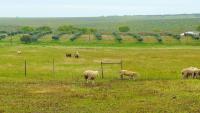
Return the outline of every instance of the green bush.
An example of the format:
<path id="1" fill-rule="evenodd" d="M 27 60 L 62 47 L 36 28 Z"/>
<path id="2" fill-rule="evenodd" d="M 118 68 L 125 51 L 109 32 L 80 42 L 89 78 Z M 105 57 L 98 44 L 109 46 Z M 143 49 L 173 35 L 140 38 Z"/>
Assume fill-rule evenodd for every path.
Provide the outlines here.
<path id="1" fill-rule="evenodd" d="M 159 34 L 154 34 L 155 37 L 160 44 L 162 41 L 163 41 L 161 35 Z"/>
<path id="2" fill-rule="evenodd" d="M 54 40 L 59 40 L 60 38 L 60 36 L 58 35 L 53 35 L 52 38 Z"/>
<path id="3" fill-rule="evenodd" d="M 102 40 L 102 34 L 100 33 L 95 33 L 95 36 L 97 40 Z"/>
<path id="4" fill-rule="evenodd" d="M 119 26 L 119 31 L 122 32 L 126 32 L 130 31 L 130 28 L 127 26 L 121 26 L 120 28 Z"/>
<path id="5" fill-rule="evenodd" d="M 27 34 L 24 34 L 20 39 L 20 41 L 26 44 L 33 42 L 32 41 L 31 35 Z"/>
<path id="6" fill-rule="evenodd" d="M 128 34 L 131 36 L 136 39 L 137 39 L 138 42 L 142 42 L 143 40 L 142 36 L 138 34 Z"/>
<path id="7" fill-rule="evenodd" d="M 173 35 L 174 38 L 178 40 L 182 39 L 181 38 L 181 36 L 179 35 Z"/>
<path id="8" fill-rule="evenodd" d="M 118 42 L 121 42 L 122 41 L 122 37 L 118 34 L 119 33 L 113 32 L 113 34 L 115 38 Z"/>
<path id="9" fill-rule="evenodd" d="M 72 41 L 76 40 L 76 39 L 82 35 L 82 32 L 78 32 L 74 34 L 73 34 L 70 39 Z"/>
<path id="10" fill-rule="evenodd" d="M 0 40 L 1 40 L 7 37 L 7 34 L 0 34 Z"/>

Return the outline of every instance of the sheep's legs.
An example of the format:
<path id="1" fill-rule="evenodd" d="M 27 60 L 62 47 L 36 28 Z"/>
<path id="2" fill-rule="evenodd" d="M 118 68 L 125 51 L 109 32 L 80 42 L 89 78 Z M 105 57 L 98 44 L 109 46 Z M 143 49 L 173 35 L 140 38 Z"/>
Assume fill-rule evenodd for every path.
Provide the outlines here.
<path id="1" fill-rule="evenodd" d="M 87 85 L 89 82 L 87 78 L 86 81 Z"/>
<path id="2" fill-rule="evenodd" d="M 121 80 L 123 80 L 123 75 L 119 75 L 121 76 Z"/>

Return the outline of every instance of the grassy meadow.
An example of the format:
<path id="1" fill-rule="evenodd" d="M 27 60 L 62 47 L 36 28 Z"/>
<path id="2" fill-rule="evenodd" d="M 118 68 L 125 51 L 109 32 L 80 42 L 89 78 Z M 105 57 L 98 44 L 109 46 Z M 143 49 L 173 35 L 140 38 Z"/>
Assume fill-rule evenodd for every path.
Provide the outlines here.
<path id="1" fill-rule="evenodd" d="M 200 48 L 191 46 L 178 46 L 168 47 L 162 46 L 156 47 L 110 47 L 106 48 L 102 47 L 74 47 L 60 46 L 38 45 L 14 45 L 10 46 L 2 44 L 0 48 L 0 67 L 0 112 L 3 113 L 94 113 L 92 112 L 99 113 L 133 113 L 131 112 L 143 113 L 199 113 L 200 97 L 199 92 L 200 88 L 200 84 L 199 80 L 182 80 L 180 73 L 181 69 L 190 66 L 195 66 L 200 67 Z M 123 65 L 124 69 L 132 70 L 140 73 L 140 77 L 136 81 L 130 80 L 120 80 L 119 74 L 120 66 L 118 65 L 107 65 L 104 67 L 105 71 L 105 78 L 98 77 L 96 81 L 95 85 L 85 83 L 82 74 L 83 70 L 91 69 L 100 71 L 100 64 L 101 60 L 111 60 L 115 61 L 123 59 Z M 80 59 L 68 58 L 64 57 L 66 52 L 74 52 L 78 50 L 81 56 Z M 27 59 L 27 77 L 24 76 L 24 60 Z M 52 73 L 52 65 L 53 57 L 55 60 L 55 74 Z M 17 50 L 21 50 L 22 54 L 17 54 Z"/>
<path id="2" fill-rule="evenodd" d="M 195 30 L 200 23 L 200 14 L 195 15 L 181 15 L 127 16 L 117 17 L 119 16 L 87 18 L 0 18 L 0 30 L 11 32 L 12 31 L 17 31 L 23 26 L 30 26 L 35 28 L 41 26 L 50 26 L 54 32 L 60 25 L 72 25 L 79 28 L 89 27 L 97 29 L 98 32 L 102 34 L 102 40 L 97 40 L 95 36 L 91 35 L 89 41 L 89 36 L 87 33 L 83 34 L 74 41 L 69 40 L 72 35 L 69 33 L 61 36 L 59 40 L 52 40 L 52 35 L 56 36 L 56 32 L 38 38 L 37 42 L 33 42 L 28 44 L 23 44 L 20 40 L 22 34 L 10 35 L 0 40 L 0 113 L 200 113 L 200 83 L 198 79 L 193 79 L 183 80 L 181 77 L 181 69 L 191 66 L 200 67 L 200 41 L 188 36 L 183 37 L 179 40 L 171 35 L 165 36 L 163 34 L 161 43 L 155 36 L 151 36 L 142 35 L 142 42 L 125 33 L 119 34 L 122 38 L 121 43 L 117 38 L 112 35 L 112 32 L 117 31 L 120 26 L 129 26 L 131 30 L 130 29 L 129 33 L 149 32 L 158 34 L 168 32 L 174 34 L 179 34 L 183 32 Z M 104 80 L 98 75 L 94 85 L 90 83 L 86 83 L 82 75 L 84 70 L 98 70 L 101 74 L 101 69 L 100 64 L 102 60 L 111 61 L 123 61 L 123 69 L 139 72 L 140 76 L 137 80 L 121 80 L 119 75 L 120 65 L 104 65 Z M 65 57 L 65 53 L 74 53 L 79 50 L 80 55 L 79 59 Z M 25 77 L 25 60 L 27 64 L 27 73 Z M 17 54 L 17 51 L 21 51 L 23 54 Z M 53 60 L 54 62 L 54 71 L 53 68 Z"/>

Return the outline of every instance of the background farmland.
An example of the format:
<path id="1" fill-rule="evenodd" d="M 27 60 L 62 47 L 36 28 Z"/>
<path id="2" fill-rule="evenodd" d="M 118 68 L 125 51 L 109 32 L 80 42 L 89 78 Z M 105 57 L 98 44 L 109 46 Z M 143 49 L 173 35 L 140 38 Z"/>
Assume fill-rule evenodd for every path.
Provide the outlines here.
<path id="1" fill-rule="evenodd" d="M 95 113 L 161 113 L 199 113 L 200 99 L 200 83 L 198 79 L 191 79 L 185 80 L 181 78 L 181 69 L 191 66 L 200 67 L 200 37 L 185 36 L 179 37 L 181 32 L 197 30 L 196 29 L 200 24 L 200 15 L 175 15 L 155 16 L 127 16 L 119 17 L 115 16 L 109 17 L 81 18 L 0 18 L 0 32 L 2 30 L 0 44 L 0 113 Z M 113 61 L 123 61 L 123 69 L 135 71 L 141 74 L 137 80 L 121 80 L 119 75 L 120 65 L 108 65 L 104 66 L 104 80 L 99 75 L 93 84 L 87 84 L 84 79 L 82 73 L 88 69 L 101 71 L 100 64 L 102 60 Z M 65 25 L 72 25 L 79 28 L 94 28 L 102 34 L 99 40 L 94 33 L 83 33 L 72 40 L 72 37 L 78 32 L 70 33 L 65 33 L 61 35 L 56 31 L 58 27 Z M 31 32 L 13 32 L 18 31 L 24 26 L 28 26 L 36 29 L 42 26 L 50 26 L 53 30 L 50 32 L 41 32 L 37 33 Z M 128 26 L 132 30 L 127 33 L 122 33 L 116 32 L 120 26 Z M 80 54 L 80 59 L 70 58 L 66 58 L 66 53 L 70 53 L 74 54 L 78 50 Z M 25 36 L 32 40 L 36 35 L 36 41 L 25 43 L 20 39 Z M 140 35 L 139 32 L 149 32 L 154 34 Z M 51 37 L 59 35 L 57 41 Z M 168 34 L 160 35 L 163 33 L 170 33 Z M 21 54 L 17 53 L 21 50 Z"/>
<path id="2" fill-rule="evenodd" d="M 103 32 L 112 32 L 117 30 L 119 26 L 127 25 L 131 28 L 131 32 L 171 32 L 178 33 L 196 29 L 196 28 L 200 23 L 200 15 L 198 14 L 193 14 L 189 15 L 168 15 L 140 16 L 120 16 L 100 17 L 70 18 L 18 18 L 20 17 L 12 18 L 0 18 L 0 30 L 15 30 L 19 28 L 21 26 L 36 26 L 34 27 L 46 25 L 51 27 L 55 29 L 59 26 L 64 25 L 73 25 L 79 27 L 91 27 Z"/>

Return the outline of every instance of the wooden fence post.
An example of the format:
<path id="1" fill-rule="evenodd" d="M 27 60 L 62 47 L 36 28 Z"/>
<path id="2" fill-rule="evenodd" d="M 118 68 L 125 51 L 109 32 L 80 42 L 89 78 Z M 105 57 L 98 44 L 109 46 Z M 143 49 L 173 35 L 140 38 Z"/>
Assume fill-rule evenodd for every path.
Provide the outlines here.
<path id="1" fill-rule="evenodd" d="M 104 73 L 103 70 L 104 72 L 103 67 L 103 62 L 101 60 L 101 68 L 102 74 L 102 78 L 104 78 Z"/>
<path id="2" fill-rule="evenodd" d="M 121 71 L 123 68 L 123 63 L 121 59 Z"/>
<path id="3" fill-rule="evenodd" d="M 27 63 L 25 59 L 25 68 L 24 66 L 25 72 L 25 78 L 27 75 Z"/>

